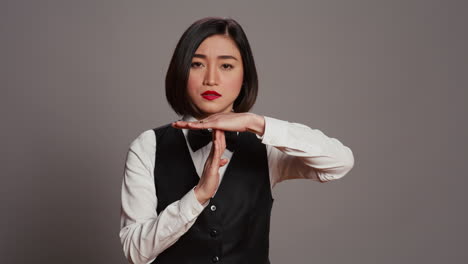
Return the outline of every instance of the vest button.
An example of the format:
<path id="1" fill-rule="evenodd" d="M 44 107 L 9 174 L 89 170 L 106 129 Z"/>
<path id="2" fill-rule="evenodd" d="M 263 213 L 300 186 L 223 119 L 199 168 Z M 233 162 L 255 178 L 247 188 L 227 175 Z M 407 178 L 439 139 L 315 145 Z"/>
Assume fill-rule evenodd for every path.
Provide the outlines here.
<path id="1" fill-rule="evenodd" d="M 220 260 L 218 256 L 214 256 L 212 259 L 212 262 L 215 263 L 219 261 Z"/>
<path id="2" fill-rule="evenodd" d="M 218 233 L 219 232 L 215 229 L 212 229 L 210 233 L 210 236 L 214 238 L 217 237 Z"/>
<path id="3" fill-rule="evenodd" d="M 212 212 L 216 211 L 216 206 L 215 205 L 211 205 L 210 209 L 212 210 L 210 211 L 214 211 Z"/>

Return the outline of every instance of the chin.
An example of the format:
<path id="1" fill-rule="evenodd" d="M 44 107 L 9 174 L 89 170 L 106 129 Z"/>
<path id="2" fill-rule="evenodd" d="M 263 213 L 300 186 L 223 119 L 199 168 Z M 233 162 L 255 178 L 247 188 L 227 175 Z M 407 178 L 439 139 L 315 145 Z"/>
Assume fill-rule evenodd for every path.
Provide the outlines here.
<path id="1" fill-rule="evenodd" d="M 204 108 L 200 109 L 204 114 L 209 115 L 215 114 L 221 112 L 221 110 L 215 109 L 210 108 L 210 109 L 209 109 Z"/>
<path id="2" fill-rule="evenodd" d="M 222 112 L 227 108 L 223 107 L 225 108 L 221 107 L 200 107 L 199 109 L 205 114 L 210 115 Z"/>

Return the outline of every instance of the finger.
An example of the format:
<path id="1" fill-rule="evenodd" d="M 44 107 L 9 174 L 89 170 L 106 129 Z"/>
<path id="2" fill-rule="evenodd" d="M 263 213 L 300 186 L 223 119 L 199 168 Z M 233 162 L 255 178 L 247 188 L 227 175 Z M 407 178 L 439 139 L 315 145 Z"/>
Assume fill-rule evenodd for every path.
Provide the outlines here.
<path id="1" fill-rule="evenodd" d="M 177 122 L 173 122 L 171 125 L 175 128 L 179 128 L 180 129 L 185 128 L 189 128 L 188 126 L 188 122 L 184 121 L 175 121 Z"/>
<path id="2" fill-rule="evenodd" d="M 191 122 L 183 121 L 178 121 L 171 123 L 171 126 L 175 128 L 182 129 L 202 129 L 209 128 L 209 124 L 208 126 L 203 123 L 200 123 L 196 121 Z"/>
<path id="3" fill-rule="evenodd" d="M 216 155 L 218 155 L 220 159 L 221 142 L 220 139 L 220 132 L 222 131 L 215 129 L 213 129 L 214 133 L 213 145 L 214 143 L 216 147 L 215 149 L 216 151 Z"/>
<path id="4" fill-rule="evenodd" d="M 219 121 L 216 119 L 212 119 L 210 116 L 209 118 L 197 121 L 189 122 L 188 123 L 188 127 L 194 129 L 209 129 L 207 128 L 216 129 L 221 129 L 226 130 L 221 127 Z"/>
<path id="5" fill-rule="evenodd" d="M 187 127 L 191 129 L 205 129 L 210 128 L 210 127 L 209 123 L 202 122 L 196 121 L 192 122 L 188 122 L 187 124 Z"/>
<path id="6" fill-rule="evenodd" d="M 220 163 L 220 167 L 221 167 L 227 164 L 228 163 L 228 159 L 224 158 L 226 159 L 221 159 Z"/>
<path id="7" fill-rule="evenodd" d="M 217 158 L 221 159 L 221 157 L 224 153 L 226 146 L 225 147 L 224 136 L 224 131 L 220 130 L 216 130 L 216 138 L 215 143 L 217 146 L 216 150 L 216 154 Z"/>
<path id="8" fill-rule="evenodd" d="M 220 131 L 219 136 L 220 143 L 223 153 L 226 147 L 226 145 L 225 132 L 223 130 L 218 130 Z"/>
<path id="9" fill-rule="evenodd" d="M 223 154 L 224 150 L 226 146 L 225 145 L 225 135 L 223 130 L 215 129 L 213 129 L 214 133 L 214 135 L 213 142 L 219 146 L 218 151 L 219 149 L 220 154 Z"/>
<path id="10" fill-rule="evenodd" d="M 212 161 L 214 165 L 219 166 L 220 154 L 219 148 L 220 149 L 218 137 L 219 131 L 214 129 L 213 128 L 212 135 L 212 151 L 213 149 Z"/>
<path id="11" fill-rule="evenodd" d="M 215 143 L 214 145 L 215 137 L 215 130 L 212 130 L 211 134 L 212 136 L 212 143 L 209 156 L 208 159 L 213 159 L 213 158 L 215 151 Z"/>
<path id="12" fill-rule="evenodd" d="M 179 124 L 178 126 L 178 121 L 174 121 L 176 122 L 172 122 L 171 125 L 172 127 L 176 128 L 180 128 Z"/>

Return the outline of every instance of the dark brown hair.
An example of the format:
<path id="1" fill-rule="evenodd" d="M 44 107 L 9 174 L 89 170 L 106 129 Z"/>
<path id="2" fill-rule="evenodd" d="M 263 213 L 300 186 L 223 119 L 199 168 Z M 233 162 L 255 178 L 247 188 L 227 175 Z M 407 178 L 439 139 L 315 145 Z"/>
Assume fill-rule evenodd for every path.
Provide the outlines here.
<path id="1" fill-rule="evenodd" d="M 241 26 L 234 20 L 230 18 L 207 17 L 196 21 L 183 33 L 176 47 L 167 72 L 165 83 L 166 93 L 166 97 L 170 105 L 176 113 L 180 115 L 189 114 L 193 116 L 198 116 L 202 114 L 200 110 L 190 100 L 187 93 L 187 83 L 191 64 L 194 53 L 200 44 L 208 37 L 215 35 L 228 35 L 236 44 L 242 57 L 244 71 L 243 82 L 239 95 L 233 103 L 234 112 L 248 112 L 255 103 L 258 91 L 258 78 L 253 56 L 248 40 Z"/>

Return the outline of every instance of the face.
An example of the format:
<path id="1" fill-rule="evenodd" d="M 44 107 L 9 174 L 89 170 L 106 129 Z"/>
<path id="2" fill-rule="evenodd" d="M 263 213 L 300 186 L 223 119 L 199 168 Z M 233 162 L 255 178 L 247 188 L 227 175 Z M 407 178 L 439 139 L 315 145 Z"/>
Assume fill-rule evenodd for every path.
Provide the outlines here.
<path id="1" fill-rule="evenodd" d="M 187 86 L 189 99 L 203 112 L 203 116 L 195 117 L 201 119 L 213 114 L 222 112 L 227 113 L 233 109 L 233 104 L 240 92 L 243 79 L 243 67 L 241 55 L 235 43 L 229 36 L 221 35 L 214 35 L 205 39 L 199 46 L 192 59 Z"/>

